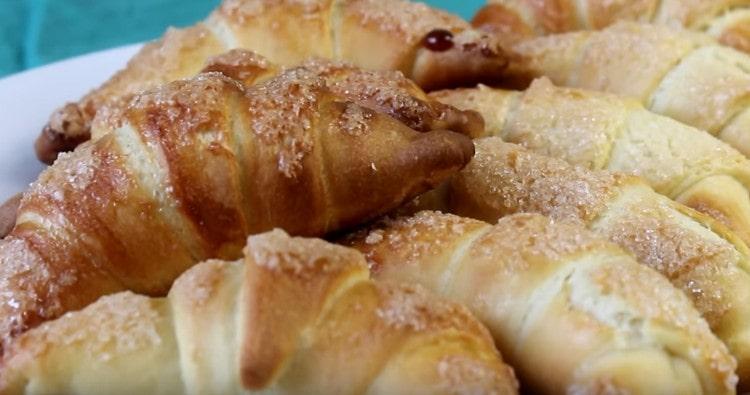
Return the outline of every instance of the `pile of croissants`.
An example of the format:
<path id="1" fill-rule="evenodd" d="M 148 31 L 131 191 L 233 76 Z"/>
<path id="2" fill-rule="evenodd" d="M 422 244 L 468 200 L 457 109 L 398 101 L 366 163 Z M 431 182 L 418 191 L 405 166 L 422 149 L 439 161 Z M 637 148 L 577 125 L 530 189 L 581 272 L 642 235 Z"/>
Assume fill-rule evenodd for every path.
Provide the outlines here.
<path id="1" fill-rule="evenodd" d="M 190 28 L 169 30 L 161 40 L 147 45 L 105 84 L 55 112 L 35 143 L 37 157 L 50 165 L 28 189 L 0 209 L 0 394 L 688 394 L 733 394 L 750 390 L 750 156 L 750 0 L 490 0 L 472 22 L 408 0 L 225 0 L 209 17 Z"/>

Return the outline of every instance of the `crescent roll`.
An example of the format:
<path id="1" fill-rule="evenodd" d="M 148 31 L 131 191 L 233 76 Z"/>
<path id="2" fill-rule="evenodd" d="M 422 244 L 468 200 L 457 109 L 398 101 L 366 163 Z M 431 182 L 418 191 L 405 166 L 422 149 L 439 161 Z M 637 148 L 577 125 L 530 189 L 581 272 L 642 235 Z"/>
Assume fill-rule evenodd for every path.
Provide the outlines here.
<path id="1" fill-rule="evenodd" d="M 97 125 L 107 129 L 96 139 L 63 156 L 39 178 L 22 197 L 14 229 L 0 243 L 0 344 L 5 344 L 14 336 L 42 322 L 83 307 L 102 296 L 125 290 L 155 296 L 164 295 L 176 277 L 196 263 L 211 258 L 238 259 L 247 236 L 279 227 L 295 235 L 319 236 L 359 224 L 390 210 L 450 176 L 466 164 L 474 152 L 470 138 L 447 130 L 417 131 L 384 112 L 371 109 L 379 106 L 421 125 L 444 124 L 427 104 L 403 91 L 380 83 L 379 72 L 319 65 L 292 69 L 262 84 L 249 87 L 218 72 L 206 73 L 134 97 L 128 106 Z M 333 91 L 349 91 L 348 97 Z M 356 103 L 375 103 L 369 107 Z M 377 95 L 366 94 L 375 88 Z"/>
<path id="2" fill-rule="evenodd" d="M 76 102 L 66 104 L 54 113 L 36 143 L 37 156 L 46 163 L 52 163 L 60 152 L 68 151 L 89 138 L 91 123 L 99 109 L 125 95 L 135 94 L 171 81 L 194 76 L 202 69 L 208 59 L 232 49 L 250 49 L 279 65 L 294 66 L 311 57 L 341 60 L 369 69 L 399 70 L 426 90 L 493 80 L 507 64 L 507 58 L 500 50 L 494 37 L 475 30 L 459 17 L 419 3 L 401 0 L 225 0 L 206 20 L 186 29 L 169 29 L 161 40 L 147 45 L 119 72 L 108 81 Z"/>
<path id="3" fill-rule="evenodd" d="M 546 215 L 556 221 L 573 222 L 618 245 L 633 255 L 639 262 L 656 270 L 687 295 L 718 337 L 724 342 L 737 360 L 740 389 L 750 385 L 750 304 L 746 303 L 750 295 L 750 250 L 736 235 L 716 221 L 655 192 L 637 177 L 603 171 L 593 171 L 530 152 L 517 145 L 503 142 L 498 136 L 475 140 L 476 155 L 466 168 L 450 180 L 440 199 L 432 199 L 432 203 L 443 201 L 441 209 L 457 214 L 492 222 L 511 214 L 528 212 Z"/>
<path id="4" fill-rule="evenodd" d="M 490 329 L 502 353 L 516 369 L 524 392 L 542 394 L 732 394 L 735 389 L 734 360 L 691 304 L 689 299 L 655 271 L 639 264 L 619 247 L 573 224 L 556 222 L 537 214 L 517 214 L 503 218 L 494 226 L 478 221 L 447 214 L 425 211 L 412 216 L 383 221 L 372 229 L 349 238 L 347 242 L 365 253 L 377 280 L 418 283 L 448 299 L 465 305 Z"/>
<path id="5" fill-rule="evenodd" d="M 127 292 L 106 296 L 81 311 L 72 312 L 21 335 L 4 356 L 0 376 L 0 393 L 11 394 L 272 394 L 517 394 L 517 385 L 511 369 L 501 360 L 486 329 L 462 306 L 442 301 L 416 286 L 379 284 L 370 280 L 365 260 L 357 251 L 313 239 L 292 238 L 279 230 L 249 238 L 243 258 L 237 261 L 208 261 L 195 266 L 177 280 L 166 298 L 151 298 Z"/>

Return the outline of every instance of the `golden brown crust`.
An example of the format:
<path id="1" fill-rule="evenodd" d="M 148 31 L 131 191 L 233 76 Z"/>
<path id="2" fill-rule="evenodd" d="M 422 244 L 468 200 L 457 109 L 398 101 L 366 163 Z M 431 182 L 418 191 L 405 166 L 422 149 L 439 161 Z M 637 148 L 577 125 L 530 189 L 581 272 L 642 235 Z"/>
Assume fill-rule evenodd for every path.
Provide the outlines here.
<path id="1" fill-rule="evenodd" d="M 498 3 L 489 3 L 482 7 L 473 18 L 471 22 L 473 26 L 480 30 L 485 31 L 494 35 L 503 43 L 513 43 L 525 38 L 532 38 L 535 34 L 533 28 L 524 22 L 523 18 L 517 13 L 508 7 Z"/>
<path id="2" fill-rule="evenodd" d="M 98 125 L 107 128 L 98 140 L 86 143 L 45 171 L 23 198 L 15 231 L 4 241 L 2 260 L 3 275 L 0 335 L 15 334 L 69 310 L 80 308 L 102 295 L 126 289 L 151 295 L 163 294 L 178 275 L 198 261 L 208 258 L 236 259 L 247 235 L 279 227 L 298 235 L 320 235 L 358 224 L 385 212 L 442 181 L 467 163 L 474 151 L 471 139 L 443 129 L 420 133 L 382 113 L 358 105 L 334 93 L 314 68 L 300 67 L 253 88 L 213 71 L 192 79 L 176 82 L 133 98 L 120 115 Z M 441 112 L 415 111 L 411 104 L 399 107 L 388 103 L 405 102 L 430 107 L 426 102 L 406 100 L 409 92 L 383 86 L 375 103 L 395 114 L 409 114 L 418 125 L 439 124 Z M 346 91 L 346 73 L 359 73 L 351 67 L 341 70 L 340 91 Z M 369 79 L 375 89 L 383 79 Z M 31 273 L 26 269 L 31 265 L 40 269 Z M 352 92 L 358 92 L 358 85 L 352 84 Z"/>
<path id="3" fill-rule="evenodd" d="M 220 72 L 228 77 L 241 82 L 247 86 L 252 85 L 258 82 L 269 78 L 279 73 L 278 66 L 272 64 L 264 57 L 252 51 L 240 49 L 234 49 L 210 58 L 206 62 L 205 66 L 200 72 Z"/>
<path id="4" fill-rule="evenodd" d="M 311 59 L 304 62 L 302 66 L 325 79 L 327 85 L 334 93 L 365 107 L 388 114 L 415 130 L 422 131 L 445 129 L 471 136 L 479 135 L 485 127 L 481 115 L 473 111 L 463 111 L 429 98 L 423 90 L 399 71 L 378 71 L 358 69 L 349 63 L 316 59 Z"/>
<path id="5" fill-rule="evenodd" d="M 15 224 L 18 209 L 21 200 L 22 194 L 18 193 L 0 205 L 0 239 L 4 238 L 12 229 Z"/>
<path id="6" fill-rule="evenodd" d="M 68 104 L 53 115 L 43 135 L 37 141 L 37 156 L 50 164 L 59 152 L 66 151 L 89 138 L 93 117 L 103 108 L 122 105 L 125 97 L 150 89 L 167 82 L 193 76 L 204 67 L 206 60 L 230 49 L 252 49 L 279 65 L 294 66 L 311 57 L 345 60 L 363 68 L 399 70 L 425 88 L 447 87 L 491 80 L 505 67 L 507 60 L 493 37 L 472 30 L 470 25 L 456 16 L 419 4 L 401 0 L 348 0 L 341 2 L 326 0 L 299 1 L 227 0 L 204 21 L 184 30 L 170 29 L 160 41 L 147 45 L 112 79 L 77 102 Z M 421 41 L 433 29 L 445 29 L 455 35 L 453 47 L 445 52 L 426 49 Z M 208 70 L 232 72 L 238 60 L 222 59 L 223 65 L 211 64 Z"/>
<path id="7" fill-rule="evenodd" d="M 546 2 L 532 1 L 526 1 L 529 5 L 544 31 L 555 32 L 563 32 L 570 31 L 576 23 L 575 1 L 571 0 L 551 0 Z"/>
<path id="8" fill-rule="evenodd" d="M 750 27 L 746 24 L 738 24 L 740 25 L 733 26 L 723 31 L 718 39 L 721 44 L 735 48 L 743 52 L 750 53 Z"/>
<path id="9" fill-rule="evenodd" d="M 503 363 L 487 330 L 463 307 L 443 301 L 417 286 L 379 284 L 370 280 L 364 258 L 358 251 L 312 239 L 293 238 L 278 230 L 249 238 L 243 262 L 207 261 L 186 272 L 175 283 L 167 298 L 148 298 L 126 292 L 105 297 L 80 311 L 70 313 L 22 335 L 4 354 L 0 372 L 0 392 L 10 395 L 41 387 L 52 393 L 108 393 L 120 390 L 142 393 L 210 393 L 237 394 L 255 390 L 296 393 L 325 392 L 387 394 L 402 393 L 435 394 L 471 393 L 516 395 L 518 386 L 511 368 Z"/>
<path id="10" fill-rule="evenodd" d="M 637 393 L 662 392 L 734 393 L 734 361 L 724 346 L 711 332 L 687 298 L 656 273 L 636 263 L 628 254 L 579 226 L 555 221 L 533 214 L 520 214 L 503 218 L 494 226 L 474 220 L 433 212 L 421 212 L 414 216 L 386 220 L 344 241 L 365 253 L 377 279 L 396 282 L 414 281 L 454 301 L 463 303 L 487 325 L 504 355 L 514 364 L 526 391 L 558 393 L 603 385 L 608 388 Z M 679 347 L 671 346 L 676 339 L 681 339 Z"/>
<path id="11" fill-rule="evenodd" d="M 102 86 L 92 91 L 76 103 L 68 103 L 52 115 L 43 135 L 38 138 L 36 147 L 37 157 L 46 163 L 51 164 L 60 152 L 67 152 L 90 137 L 91 124 L 99 108 L 111 102 L 116 105 L 119 97 L 127 97 L 158 86 L 167 82 L 195 75 L 203 66 L 204 60 L 222 52 L 224 48 L 203 24 L 198 24 L 185 30 L 169 29 L 161 40 L 144 46 L 129 62 L 127 66 L 116 74 Z"/>
<path id="12" fill-rule="evenodd" d="M 423 366 L 412 366 L 397 374 L 396 383 L 389 365 L 398 362 L 400 354 L 418 355 L 424 350 L 447 349 L 443 357 L 427 355 L 427 366 L 439 369 L 428 374 L 435 383 L 428 381 L 421 382 L 425 392 L 445 393 L 455 389 L 478 388 L 481 393 L 516 393 L 516 385 L 511 370 L 487 363 L 497 357 L 492 347 L 492 340 L 486 329 L 462 306 L 447 303 L 432 296 L 419 286 L 374 284 L 369 278 L 364 257 L 353 250 L 316 240 L 292 239 L 280 232 L 276 231 L 250 239 L 245 251 L 248 263 L 244 287 L 246 309 L 241 366 L 244 386 L 251 389 L 267 388 L 267 383 L 283 374 L 278 369 L 286 365 L 295 352 L 303 354 L 293 363 L 304 366 L 306 361 L 317 364 L 319 377 L 310 377 L 311 383 L 329 383 L 335 372 L 350 371 L 343 381 L 362 391 L 367 387 L 376 388 L 376 392 L 394 393 L 403 391 L 404 376 L 420 376 Z M 472 372 L 460 369 L 448 376 L 444 372 L 447 365 L 470 363 L 480 370 Z M 305 386 L 293 379 L 293 388 L 308 390 L 317 386 Z M 308 346 L 300 343 L 301 333 L 306 333 Z M 357 355 L 357 361 L 341 357 L 345 355 Z M 456 342 L 464 348 L 449 351 Z"/>
<path id="13" fill-rule="evenodd" d="M 356 251 L 340 248 L 320 240 L 313 240 L 302 243 L 291 239 L 282 232 L 276 231 L 259 237 L 249 239 L 244 251 L 247 262 L 244 284 L 244 295 L 246 301 L 243 325 L 245 329 L 241 352 L 240 368 L 243 386 L 250 389 L 260 389 L 266 387 L 279 373 L 289 355 L 295 351 L 300 333 L 319 317 L 330 298 L 334 298 L 339 288 L 352 287 L 357 283 L 369 281 L 364 259 Z"/>
<path id="14" fill-rule="evenodd" d="M 474 26 L 481 27 L 490 31 L 503 31 L 508 28 L 501 24 L 509 22 L 513 25 L 510 29 L 513 33 L 529 32 L 533 35 L 567 32 L 575 29 L 580 26 L 576 6 L 577 2 L 573 0 L 546 0 L 541 1 L 531 0 L 499 0 L 497 1 L 488 1 L 487 5 L 479 11 L 479 18 L 473 21 Z"/>

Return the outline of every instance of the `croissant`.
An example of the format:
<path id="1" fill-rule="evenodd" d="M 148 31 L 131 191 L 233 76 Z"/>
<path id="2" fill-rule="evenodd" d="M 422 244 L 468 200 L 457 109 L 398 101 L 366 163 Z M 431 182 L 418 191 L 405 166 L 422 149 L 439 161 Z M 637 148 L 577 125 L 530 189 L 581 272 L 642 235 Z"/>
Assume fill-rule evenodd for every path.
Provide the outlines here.
<path id="1" fill-rule="evenodd" d="M 503 218 L 494 226 L 478 221 L 441 213 L 425 211 L 413 216 L 384 221 L 370 230 L 356 234 L 344 241 L 365 253 L 376 280 L 418 283 L 448 299 L 468 307 L 489 329 L 502 353 L 515 368 L 525 392 L 543 394 L 620 394 L 732 394 L 735 388 L 734 360 L 685 296 L 658 273 L 638 263 L 620 248 L 571 223 L 557 223 L 537 214 L 519 214 Z"/>
<path id="2" fill-rule="evenodd" d="M 601 29 L 620 21 L 633 21 L 679 27 L 705 32 L 723 44 L 750 53 L 750 0 L 648 0 L 630 1 L 588 0 L 584 2 L 571 0 L 488 0 L 486 5 L 475 16 L 473 22 L 475 26 L 487 28 L 494 31 L 504 31 L 518 37 L 524 37 L 581 30 Z"/>
<path id="3" fill-rule="evenodd" d="M 384 213 L 449 177 L 468 162 L 474 150 L 470 138 L 443 129 L 420 133 L 389 116 L 355 103 L 368 101 L 367 89 L 377 89 L 379 95 L 369 99 L 397 113 L 408 114 L 428 124 L 430 112 L 419 108 L 426 104 L 396 89 L 377 85 L 377 72 L 323 66 L 319 69 L 339 76 L 329 83 L 349 92 L 351 99 L 333 93 L 326 79 L 313 68 L 299 67 L 257 86 L 248 87 L 221 74 L 208 73 L 137 96 L 120 116 L 98 124 L 112 129 L 57 160 L 22 197 L 15 228 L 0 243 L 0 343 L 40 323 L 89 304 L 101 296 L 125 290 L 156 296 L 165 294 L 176 277 L 195 263 L 209 258 L 237 259 L 247 236 L 279 227 L 295 235 L 321 235 L 355 225 Z"/>
<path id="4" fill-rule="evenodd" d="M 719 45 L 706 36 L 682 30 L 675 30 L 660 26 L 622 23 L 603 30 L 562 34 L 522 41 L 511 48 L 516 59 L 506 77 L 507 85 L 517 87 L 527 85 L 531 77 L 548 76 L 555 85 L 599 90 L 636 98 L 650 110 L 711 133 L 746 155 L 750 154 L 750 112 L 746 103 L 750 95 L 750 55 Z"/>
<path id="5" fill-rule="evenodd" d="M 399 70 L 426 89 L 464 85 L 493 79 L 507 65 L 507 60 L 492 37 L 477 31 L 459 17 L 420 4 L 402 0 L 311 0 L 302 2 L 295 0 L 226 0 L 203 22 L 183 30 L 170 29 L 161 40 L 146 46 L 118 73 L 107 82 L 75 103 L 69 103 L 54 113 L 36 143 L 37 156 L 46 163 L 52 163 L 59 152 L 67 151 L 89 138 L 92 119 L 101 107 L 123 95 L 134 94 L 170 81 L 193 76 L 204 67 L 205 60 L 233 48 L 252 49 L 277 64 L 293 66 L 312 56 L 345 60 L 365 68 Z"/>
<path id="6" fill-rule="evenodd" d="M 725 342 L 738 363 L 739 386 L 744 389 L 750 385 L 750 306 L 746 302 L 750 296 L 750 250 L 740 239 L 718 222 L 655 192 L 637 177 L 603 171 L 593 171 L 530 152 L 517 145 L 503 142 L 498 136 L 475 140 L 476 153 L 474 159 L 443 188 L 441 199 L 431 199 L 429 203 L 443 206 L 426 206 L 493 223 L 503 216 L 526 212 L 543 214 L 557 221 L 575 222 L 630 252 L 641 263 L 657 270 L 687 295 L 718 337 Z"/>
<path id="7" fill-rule="evenodd" d="M 473 89 L 446 90 L 432 93 L 433 98 L 462 109 L 480 111 L 486 122 L 485 135 L 497 136 L 508 142 L 520 144 L 543 155 L 561 158 L 570 163 L 598 170 L 602 169 L 633 174 L 641 177 L 658 192 L 712 217 L 726 225 L 746 243 L 750 243 L 750 160 L 726 144 L 704 132 L 646 110 L 638 102 L 613 95 L 577 89 L 555 87 L 545 78 L 534 81 L 528 90 L 522 92 L 493 89 L 483 86 Z"/>
<path id="8" fill-rule="evenodd" d="M 371 281 L 363 255 L 354 250 L 315 239 L 292 238 L 279 229 L 265 234 L 250 237 L 244 250 L 245 258 L 234 262 L 212 260 L 196 266 L 179 277 L 166 298 L 151 298 L 127 292 L 106 296 L 81 311 L 73 312 L 24 334 L 7 350 L 0 375 L 1 394 L 41 393 L 90 394 L 240 394 L 252 393 L 425 394 L 517 394 L 517 385 L 512 370 L 503 363 L 487 330 L 463 307 L 438 300 L 418 286 L 381 284 Z"/>

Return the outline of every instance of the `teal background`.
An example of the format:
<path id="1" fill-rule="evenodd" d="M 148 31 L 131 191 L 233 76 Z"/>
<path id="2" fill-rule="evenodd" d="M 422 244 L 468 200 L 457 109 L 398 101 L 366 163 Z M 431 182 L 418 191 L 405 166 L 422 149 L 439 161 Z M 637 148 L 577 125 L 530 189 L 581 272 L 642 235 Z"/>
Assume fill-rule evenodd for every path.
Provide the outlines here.
<path id="1" fill-rule="evenodd" d="M 168 26 L 184 26 L 192 24 L 206 16 L 221 0 L 0 0 L 0 76 L 77 55 L 122 45 L 158 38 Z M 485 0 L 424 0 L 428 4 L 457 13 L 468 19 Z"/>

